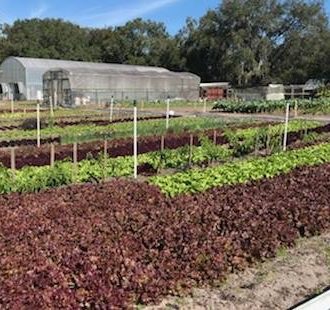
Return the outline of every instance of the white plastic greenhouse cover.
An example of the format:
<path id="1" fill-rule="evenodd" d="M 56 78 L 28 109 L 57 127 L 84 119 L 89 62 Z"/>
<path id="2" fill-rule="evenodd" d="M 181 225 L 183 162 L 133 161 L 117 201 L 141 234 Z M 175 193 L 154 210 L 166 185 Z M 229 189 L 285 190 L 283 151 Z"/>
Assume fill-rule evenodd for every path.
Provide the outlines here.
<path id="1" fill-rule="evenodd" d="M 119 89 L 123 88 L 127 89 L 156 90 L 170 89 L 177 85 L 181 85 L 187 94 L 193 87 L 194 97 L 198 97 L 198 93 L 200 78 L 194 74 L 186 73 L 176 73 L 160 67 L 119 64 L 96 63 L 88 62 L 34 58 L 14 57 L 9 57 L 3 62 L 2 67 L 4 71 L 5 78 L 0 82 L 11 83 L 23 83 L 25 87 L 20 87 L 23 93 L 28 100 L 36 99 L 38 92 L 43 91 L 43 75 L 48 71 L 55 68 L 61 69 L 67 72 L 72 78 L 72 88 L 99 88 L 102 83 L 104 88 L 108 88 Z M 104 82 L 111 77 L 111 84 Z M 114 86 L 114 80 L 117 80 Z"/>
<path id="2" fill-rule="evenodd" d="M 32 58 L 16 57 L 11 57 L 18 61 L 27 69 L 45 69 L 43 73 L 51 68 L 57 67 L 65 69 L 69 68 L 73 69 L 74 68 L 78 69 L 81 68 L 85 70 L 89 69 L 93 71 L 98 70 L 118 70 L 124 72 L 136 73 L 147 72 L 155 72 L 159 73 L 170 72 L 170 71 L 164 68 L 158 67 L 140 66 L 134 65 L 118 64 L 98 63 L 78 61 L 59 60 L 51 59 Z"/>

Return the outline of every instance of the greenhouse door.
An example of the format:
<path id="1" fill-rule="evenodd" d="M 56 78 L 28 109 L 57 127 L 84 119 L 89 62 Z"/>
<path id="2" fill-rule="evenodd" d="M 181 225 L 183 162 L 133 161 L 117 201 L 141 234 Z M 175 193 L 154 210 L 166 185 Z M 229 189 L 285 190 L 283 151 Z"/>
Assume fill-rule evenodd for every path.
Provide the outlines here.
<path id="1" fill-rule="evenodd" d="M 57 81 L 58 99 L 59 104 L 64 105 L 66 106 L 71 105 L 71 97 L 70 84 L 68 79 L 60 79 Z"/>
<path id="2" fill-rule="evenodd" d="M 70 84 L 68 79 L 64 79 L 58 74 L 55 78 L 49 81 L 50 83 L 51 96 L 55 107 L 58 105 L 65 106 L 67 106 L 71 104 L 71 99 Z"/>

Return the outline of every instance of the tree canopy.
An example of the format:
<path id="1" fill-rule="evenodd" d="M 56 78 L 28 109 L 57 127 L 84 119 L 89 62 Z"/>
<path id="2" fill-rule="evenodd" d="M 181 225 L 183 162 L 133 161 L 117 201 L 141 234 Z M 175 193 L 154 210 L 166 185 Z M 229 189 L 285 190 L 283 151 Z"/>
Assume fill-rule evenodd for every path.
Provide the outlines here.
<path id="1" fill-rule="evenodd" d="M 41 19 L 17 20 L 11 25 L 6 24 L 1 26 L 0 49 L 0 61 L 9 56 L 18 56 L 106 62 L 160 66 L 176 71 L 186 70 L 197 74 L 205 81 L 228 81 L 237 86 L 261 85 L 271 83 L 305 83 L 309 78 L 330 79 L 330 36 L 329 19 L 325 12 L 323 1 L 317 0 L 222 0 L 218 7 L 205 13 L 198 21 L 188 17 L 184 27 L 174 36 L 169 35 L 164 24 L 148 20 L 136 19 L 122 26 L 99 29 L 84 28 L 60 19 Z"/>

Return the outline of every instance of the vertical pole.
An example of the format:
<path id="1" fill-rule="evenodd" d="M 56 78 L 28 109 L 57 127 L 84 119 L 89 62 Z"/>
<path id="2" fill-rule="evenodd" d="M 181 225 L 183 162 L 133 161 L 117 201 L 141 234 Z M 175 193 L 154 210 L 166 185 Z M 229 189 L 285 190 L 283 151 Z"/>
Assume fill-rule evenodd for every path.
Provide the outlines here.
<path id="1" fill-rule="evenodd" d="M 54 113 L 53 100 L 51 95 L 49 98 L 50 110 L 50 115 L 52 119 L 54 117 Z"/>
<path id="2" fill-rule="evenodd" d="M 106 159 L 108 156 L 108 141 L 106 140 L 104 140 L 104 158 Z"/>
<path id="3" fill-rule="evenodd" d="M 191 167 L 192 163 L 193 147 L 193 134 L 191 134 L 190 137 L 190 147 L 189 160 L 189 164 Z"/>
<path id="4" fill-rule="evenodd" d="M 73 144 L 73 162 L 76 166 L 78 159 L 78 155 L 77 157 L 78 150 L 78 146 L 76 142 Z"/>
<path id="5" fill-rule="evenodd" d="M 53 167 L 54 167 L 55 159 L 55 147 L 54 143 L 51 143 L 50 148 L 50 166 Z"/>
<path id="6" fill-rule="evenodd" d="M 213 142 L 216 146 L 217 142 L 217 132 L 218 131 L 214 130 L 213 135 Z"/>
<path id="7" fill-rule="evenodd" d="M 109 119 L 111 123 L 113 120 L 113 111 L 114 99 L 112 95 L 110 103 L 110 118 Z"/>
<path id="8" fill-rule="evenodd" d="M 39 149 L 40 145 L 40 105 L 41 104 L 37 103 L 37 146 Z"/>
<path id="9" fill-rule="evenodd" d="M 203 112 L 206 113 L 207 111 L 207 107 L 206 102 L 207 104 L 206 98 L 203 98 L 204 108 L 203 107 Z"/>
<path id="10" fill-rule="evenodd" d="M 286 151 L 287 147 L 287 141 L 288 129 L 289 117 L 290 107 L 290 103 L 287 103 L 286 110 L 285 127 L 284 133 L 283 146 L 283 151 Z"/>
<path id="11" fill-rule="evenodd" d="M 73 177 L 74 181 L 75 181 L 78 175 L 78 165 L 77 167 L 78 157 L 77 155 L 78 151 L 78 146 L 76 142 L 73 145 Z"/>
<path id="12" fill-rule="evenodd" d="M 295 100 L 294 115 L 295 119 L 298 115 L 298 102 L 299 101 Z"/>
<path id="13" fill-rule="evenodd" d="M 57 92 L 55 89 L 54 94 L 54 105 L 56 108 L 58 103 L 57 96 Z"/>
<path id="14" fill-rule="evenodd" d="M 170 101 L 169 96 L 166 101 L 167 106 L 166 113 L 166 129 L 170 128 L 169 127 L 169 120 L 170 114 L 169 116 L 170 108 Z"/>
<path id="15" fill-rule="evenodd" d="M 108 150 L 108 144 L 107 140 L 104 140 L 104 150 L 103 167 L 103 179 L 105 180 L 107 176 L 107 166 Z"/>
<path id="16" fill-rule="evenodd" d="M 10 150 L 11 156 L 11 169 L 14 171 L 16 168 L 16 163 L 15 152 L 15 148 L 13 147 L 12 146 Z"/>
<path id="17" fill-rule="evenodd" d="M 134 102 L 134 137 L 134 178 L 137 179 L 137 168 L 138 164 L 137 157 L 138 150 L 137 139 L 137 103 L 135 99 Z"/>
<path id="18" fill-rule="evenodd" d="M 165 138 L 162 134 L 161 139 L 161 150 L 163 153 L 165 146 Z"/>

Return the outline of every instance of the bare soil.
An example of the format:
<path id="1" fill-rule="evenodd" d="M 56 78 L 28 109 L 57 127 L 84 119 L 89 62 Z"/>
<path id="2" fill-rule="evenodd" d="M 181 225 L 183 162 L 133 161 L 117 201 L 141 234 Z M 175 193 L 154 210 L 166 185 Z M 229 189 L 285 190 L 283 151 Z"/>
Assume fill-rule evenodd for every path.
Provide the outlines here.
<path id="1" fill-rule="evenodd" d="M 276 258 L 247 269 L 243 272 L 230 275 L 224 283 L 220 283 L 217 288 L 209 288 L 195 289 L 190 297 L 170 297 L 164 300 L 160 305 L 142 308 L 148 310 L 171 309 L 192 309 L 196 310 L 203 309 L 245 310 L 258 309 L 286 309 L 290 308 L 314 294 L 318 294 L 323 290 L 330 285 L 330 232 L 308 239 L 300 239 L 295 247 L 291 249 L 281 249 L 278 253 Z"/>

